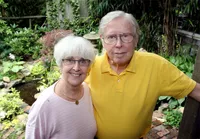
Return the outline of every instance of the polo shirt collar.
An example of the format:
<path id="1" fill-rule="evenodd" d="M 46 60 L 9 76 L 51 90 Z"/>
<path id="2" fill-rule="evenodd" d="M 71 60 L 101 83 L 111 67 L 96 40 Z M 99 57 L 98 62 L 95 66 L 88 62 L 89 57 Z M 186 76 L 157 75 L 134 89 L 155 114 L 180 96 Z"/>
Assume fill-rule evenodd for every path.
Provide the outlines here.
<path id="1" fill-rule="evenodd" d="M 108 57 L 106 52 L 103 56 L 103 62 L 101 64 L 101 72 L 104 73 L 108 72 L 112 73 L 115 71 L 112 70 L 108 61 Z M 126 69 L 127 72 L 130 72 L 135 73 L 136 71 L 136 63 L 135 58 L 136 60 L 137 51 L 135 51 L 133 56 L 129 64 Z"/>
<path id="2" fill-rule="evenodd" d="M 108 61 L 108 57 L 106 52 L 103 56 L 103 62 L 101 64 L 101 71 L 102 73 L 111 72 L 112 70 L 110 67 L 110 65 Z"/>
<path id="3" fill-rule="evenodd" d="M 132 58 L 129 64 L 126 69 L 126 71 L 134 73 L 136 73 L 136 67 L 137 69 L 136 63 L 136 59 L 137 51 L 134 51 L 133 57 Z"/>

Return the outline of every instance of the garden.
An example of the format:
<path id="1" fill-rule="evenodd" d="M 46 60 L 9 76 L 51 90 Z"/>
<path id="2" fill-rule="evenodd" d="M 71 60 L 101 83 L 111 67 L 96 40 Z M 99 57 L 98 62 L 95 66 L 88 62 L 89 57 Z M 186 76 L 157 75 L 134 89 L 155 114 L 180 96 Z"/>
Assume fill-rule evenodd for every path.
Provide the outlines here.
<path id="1" fill-rule="evenodd" d="M 200 0 L 179 0 L 175 1 L 169 0 L 123 0 L 125 1 L 117 0 L 105 0 L 101 1 L 97 0 L 47 0 L 0 0 L 0 138 L 7 138 L 12 139 L 19 138 L 24 138 L 25 125 L 28 112 L 26 108 L 31 106 L 37 98 L 40 92 L 55 82 L 60 76 L 60 72 L 53 59 L 52 52 L 54 45 L 59 39 L 71 33 L 76 35 L 83 36 L 92 32 L 98 33 L 98 27 L 101 17 L 111 10 L 123 10 L 133 14 L 136 18 L 140 26 L 141 31 L 139 43 L 137 48 L 138 50 L 142 48 L 149 52 L 157 53 L 167 59 L 187 75 L 192 78 L 198 47 L 197 41 L 200 41 L 200 38 L 194 41 L 192 36 L 192 41 L 185 42 L 183 38 L 178 32 L 182 30 L 196 34 L 200 34 L 200 17 L 199 12 L 200 4 Z M 163 119 L 164 125 L 168 125 L 177 129 L 179 128 L 182 115 L 179 108 L 184 108 L 186 98 L 177 100 L 174 98 L 166 96 L 161 96 L 157 102 L 155 111 L 162 109 Z M 95 45 L 98 55 L 102 55 L 102 47 L 100 39 L 95 39 Z M 13 131 L 8 135 L 6 134 L 12 127 Z M 168 106 L 163 108 L 163 105 Z"/>

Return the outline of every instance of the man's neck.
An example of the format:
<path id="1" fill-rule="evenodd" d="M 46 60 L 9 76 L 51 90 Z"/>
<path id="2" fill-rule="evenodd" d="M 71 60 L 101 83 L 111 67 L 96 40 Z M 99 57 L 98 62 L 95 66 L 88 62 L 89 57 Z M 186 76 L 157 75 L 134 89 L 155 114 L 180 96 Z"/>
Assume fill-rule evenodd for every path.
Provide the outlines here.
<path id="1" fill-rule="evenodd" d="M 110 62 L 110 66 L 112 70 L 113 70 L 118 74 L 122 73 L 126 68 L 127 68 L 128 64 L 125 64 L 121 65 Z"/>

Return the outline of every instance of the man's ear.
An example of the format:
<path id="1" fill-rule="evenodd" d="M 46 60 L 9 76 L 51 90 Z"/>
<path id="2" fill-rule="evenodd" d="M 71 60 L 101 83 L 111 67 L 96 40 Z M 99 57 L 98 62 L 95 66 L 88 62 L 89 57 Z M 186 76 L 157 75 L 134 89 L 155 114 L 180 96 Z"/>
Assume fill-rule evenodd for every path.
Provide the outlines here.
<path id="1" fill-rule="evenodd" d="M 103 35 L 101 33 L 100 35 L 100 39 L 103 47 L 104 47 L 103 39 Z"/>

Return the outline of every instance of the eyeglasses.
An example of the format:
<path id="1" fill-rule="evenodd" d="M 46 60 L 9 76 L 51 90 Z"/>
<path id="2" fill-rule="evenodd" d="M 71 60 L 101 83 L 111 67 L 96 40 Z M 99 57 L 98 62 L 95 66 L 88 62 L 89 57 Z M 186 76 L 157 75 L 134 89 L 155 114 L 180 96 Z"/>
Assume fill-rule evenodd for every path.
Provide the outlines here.
<path id="1" fill-rule="evenodd" d="M 90 60 L 86 59 L 82 59 L 84 58 L 77 60 L 76 60 L 69 58 L 65 58 L 67 59 L 62 59 L 63 64 L 66 65 L 74 65 L 77 61 L 79 65 L 82 66 L 86 67 L 89 66 L 90 62 Z"/>
<path id="2" fill-rule="evenodd" d="M 114 45 L 118 42 L 117 41 L 119 37 L 120 39 L 123 43 L 128 43 L 132 41 L 134 37 L 132 34 L 128 33 L 122 33 L 124 34 L 114 35 L 116 34 L 112 35 L 109 35 L 104 37 L 103 39 L 106 44 Z"/>

